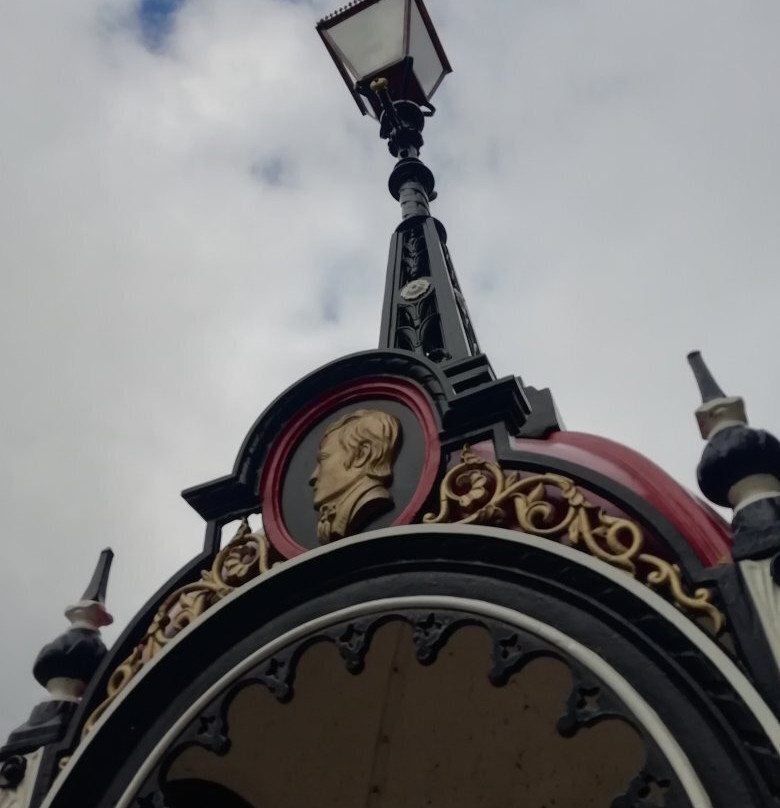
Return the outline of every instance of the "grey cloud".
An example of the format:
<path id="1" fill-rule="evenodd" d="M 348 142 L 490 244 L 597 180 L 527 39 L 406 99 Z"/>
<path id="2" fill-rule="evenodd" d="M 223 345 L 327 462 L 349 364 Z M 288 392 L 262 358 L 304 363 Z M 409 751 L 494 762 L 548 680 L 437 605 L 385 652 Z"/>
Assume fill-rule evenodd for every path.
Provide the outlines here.
<path id="1" fill-rule="evenodd" d="M 81 592 L 101 548 L 112 544 L 117 554 L 108 596 L 119 627 L 202 542 L 202 523 L 178 496 L 181 489 L 229 471 L 246 429 L 284 387 L 331 358 L 376 344 L 388 239 L 398 216 L 385 184 L 392 162 L 371 121 L 359 116 L 312 27 L 329 5 L 245 0 L 200 0 L 181 5 L 163 53 L 149 53 L 128 21 L 137 7 L 128 0 L 89 0 L 76 4 L 44 0 L 9 6 L 0 35 L 0 253 L 0 348 L 5 385 L 0 423 L 5 546 L 0 633 L 12 653 L 3 655 L 0 730 L 19 724 L 40 693 L 27 671 L 38 648 L 66 626 L 60 610 Z M 780 114 L 772 100 L 780 59 L 776 44 L 780 7 L 767 1 L 720 4 L 482 2 L 478 10 L 465 0 L 428 2 L 456 71 L 439 91 L 423 154 L 438 177 L 436 215 L 442 219 L 480 340 L 499 373 L 518 372 L 534 386 L 551 386 L 569 428 L 601 433 L 640 449 L 691 488 L 701 447 L 692 414 L 697 395 L 683 357 L 700 347 L 726 391 L 745 394 L 753 422 L 777 430 L 777 287 Z M 294 168 L 295 183 L 268 186 L 251 176 L 259 154 Z"/>

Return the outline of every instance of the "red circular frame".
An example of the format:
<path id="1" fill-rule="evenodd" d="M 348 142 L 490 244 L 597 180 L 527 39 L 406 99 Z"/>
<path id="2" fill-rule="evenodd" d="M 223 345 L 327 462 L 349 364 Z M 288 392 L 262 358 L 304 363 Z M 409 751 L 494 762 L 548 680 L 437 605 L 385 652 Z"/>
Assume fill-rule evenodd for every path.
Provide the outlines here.
<path id="1" fill-rule="evenodd" d="M 283 520 L 281 502 L 282 486 L 291 455 L 303 437 L 329 413 L 350 403 L 372 398 L 384 398 L 396 401 L 408 407 L 420 424 L 426 445 L 419 483 L 408 504 L 392 524 L 396 525 L 409 524 L 427 499 L 436 477 L 441 459 L 441 450 L 436 419 L 428 398 L 421 389 L 402 379 L 368 378 L 341 386 L 322 395 L 303 411 L 299 411 L 287 425 L 274 443 L 263 471 L 260 487 L 264 526 L 269 540 L 284 558 L 291 558 L 310 549 L 299 545 L 290 534 Z"/>

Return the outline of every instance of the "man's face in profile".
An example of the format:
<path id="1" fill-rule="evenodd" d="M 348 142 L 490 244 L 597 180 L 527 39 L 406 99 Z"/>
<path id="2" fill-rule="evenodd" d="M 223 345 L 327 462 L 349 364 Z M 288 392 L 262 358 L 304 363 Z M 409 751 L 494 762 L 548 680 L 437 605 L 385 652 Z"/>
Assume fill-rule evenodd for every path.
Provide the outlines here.
<path id="1" fill-rule="evenodd" d="M 338 497 L 359 479 L 365 476 L 364 459 L 361 463 L 361 449 L 366 447 L 360 446 L 351 458 L 339 441 L 339 429 L 326 435 L 321 442 L 317 457 L 317 464 L 309 481 L 314 490 L 314 504 L 315 508 Z"/>
<path id="2" fill-rule="evenodd" d="M 379 513 L 392 508 L 393 499 L 388 487 L 392 480 L 394 459 L 398 446 L 400 423 L 396 417 L 380 410 L 360 408 L 329 424 L 320 441 L 316 465 L 309 481 L 313 489 L 313 505 L 319 512 L 317 531 L 318 541 L 323 544 L 358 531 Z"/>

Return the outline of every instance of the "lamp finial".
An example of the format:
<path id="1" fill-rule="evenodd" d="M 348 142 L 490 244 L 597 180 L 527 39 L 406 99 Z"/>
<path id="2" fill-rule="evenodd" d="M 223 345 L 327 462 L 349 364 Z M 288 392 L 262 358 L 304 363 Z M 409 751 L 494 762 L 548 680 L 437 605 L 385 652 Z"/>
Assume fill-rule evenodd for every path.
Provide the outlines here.
<path id="1" fill-rule="evenodd" d="M 703 404 L 715 399 L 727 397 L 715 380 L 705 362 L 699 350 L 695 350 L 690 352 L 687 356 L 688 361 L 693 373 L 701 394 Z"/>
<path id="2" fill-rule="evenodd" d="M 692 370 L 702 398 L 702 404 L 696 409 L 695 413 L 702 437 L 707 440 L 717 432 L 730 426 L 743 425 L 747 423 L 744 401 L 740 396 L 727 396 L 716 382 L 704 361 L 699 350 L 689 353 L 687 358 Z"/>

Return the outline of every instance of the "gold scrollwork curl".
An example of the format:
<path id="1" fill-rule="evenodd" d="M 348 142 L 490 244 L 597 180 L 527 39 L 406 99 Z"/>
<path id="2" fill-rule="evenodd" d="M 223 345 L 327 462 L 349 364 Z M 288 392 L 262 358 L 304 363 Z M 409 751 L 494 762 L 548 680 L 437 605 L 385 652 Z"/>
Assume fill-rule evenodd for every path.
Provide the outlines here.
<path id="1" fill-rule="evenodd" d="M 174 637 L 216 603 L 238 588 L 270 568 L 268 540 L 261 532 L 252 532 L 247 519 L 243 519 L 233 539 L 217 555 L 210 569 L 202 571 L 199 580 L 183 586 L 171 593 L 158 608 L 144 636 L 132 652 L 111 674 L 106 689 L 106 697 L 90 715 L 83 727 L 82 737 L 88 734 L 100 717 L 143 667 L 161 651 Z"/>
<path id="2" fill-rule="evenodd" d="M 725 618 L 722 612 L 716 608 L 712 602 L 712 590 L 706 587 L 698 587 L 690 596 L 686 591 L 679 565 L 648 554 L 640 554 L 639 560 L 649 566 L 651 570 L 647 573 L 645 580 L 648 585 L 657 590 L 667 589 L 674 603 L 684 611 L 708 618 L 711 632 L 716 635 L 721 633 L 725 625 Z"/>
<path id="3" fill-rule="evenodd" d="M 466 445 L 461 452 L 460 462 L 446 473 L 440 485 L 440 508 L 438 513 L 428 513 L 423 516 L 423 523 L 456 523 L 501 526 L 521 530 L 532 535 L 567 541 L 572 546 L 625 571 L 644 583 L 664 594 L 679 608 L 690 616 L 705 618 L 708 629 L 714 635 L 720 634 L 725 622 L 723 613 L 714 605 L 714 591 L 703 586 L 691 594 L 687 591 L 679 566 L 644 551 L 645 538 L 640 527 L 629 519 L 610 515 L 589 501 L 571 479 L 554 473 L 541 473 L 522 476 L 516 471 L 506 473 L 496 464 L 475 454 Z"/>

